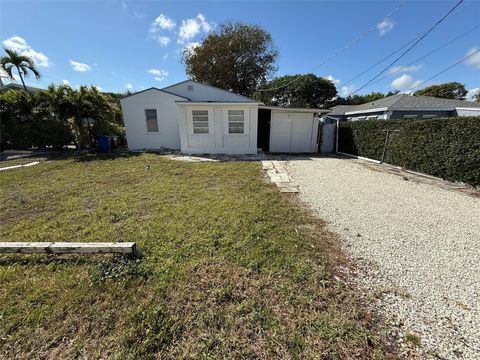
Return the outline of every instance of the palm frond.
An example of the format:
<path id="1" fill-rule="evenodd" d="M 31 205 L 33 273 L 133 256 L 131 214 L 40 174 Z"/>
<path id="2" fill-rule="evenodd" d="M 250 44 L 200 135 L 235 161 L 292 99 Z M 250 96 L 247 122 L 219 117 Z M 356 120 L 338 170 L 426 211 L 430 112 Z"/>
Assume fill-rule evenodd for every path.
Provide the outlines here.
<path id="1" fill-rule="evenodd" d="M 1 65 L 3 69 L 6 64 L 11 64 L 16 67 L 21 75 L 27 76 L 29 71 L 33 73 L 37 79 L 40 79 L 40 73 L 36 67 L 33 59 L 25 55 L 22 55 L 12 49 L 4 48 L 4 49 L 8 56 L 2 56 L 0 61 L 0 65 Z M 11 68 L 10 71 L 11 74 Z"/>

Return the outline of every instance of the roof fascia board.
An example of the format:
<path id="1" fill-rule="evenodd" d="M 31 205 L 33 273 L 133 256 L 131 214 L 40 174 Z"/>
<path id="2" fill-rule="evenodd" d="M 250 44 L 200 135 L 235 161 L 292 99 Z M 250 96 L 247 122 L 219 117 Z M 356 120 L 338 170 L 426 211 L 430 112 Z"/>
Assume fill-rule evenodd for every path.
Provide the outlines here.
<path id="1" fill-rule="evenodd" d="M 365 113 L 379 112 L 384 111 L 388 111 L 389 108 L 387 107 L 382 107 L 384 108 L 379 108 L 371 109 L 361 110 L 351 111 L 345 112 L 345 115 L 349 115 Z"/>

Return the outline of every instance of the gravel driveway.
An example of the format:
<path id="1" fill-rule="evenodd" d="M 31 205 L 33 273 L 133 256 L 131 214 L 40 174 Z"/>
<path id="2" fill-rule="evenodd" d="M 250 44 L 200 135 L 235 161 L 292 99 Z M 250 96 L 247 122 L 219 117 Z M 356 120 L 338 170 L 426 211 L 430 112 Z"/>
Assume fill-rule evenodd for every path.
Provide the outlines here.
<path id="1" fill-rule="evenodd" d="M 480 359 L 480 199 L 433 185 L 406 180 L 400 176 L 370 169 L 365 161 L 353 159 L 325 158 L 315 158 L 307 160 L 293 160 L 286 163 L 290 175 L 299 186 L 301 198 L 307 203 L 324 219 L 329 221 L 331 228 L 345 239 L 345 245 L 349 252 L 363 268 L 359 280 L 362 286 L 379 296 L 379 309 L 388 321 L 390 330 L 399 334 L 405 344 L 420 341 L 421 345 L 417 350 L 422 358 L 469 359 Z"/>

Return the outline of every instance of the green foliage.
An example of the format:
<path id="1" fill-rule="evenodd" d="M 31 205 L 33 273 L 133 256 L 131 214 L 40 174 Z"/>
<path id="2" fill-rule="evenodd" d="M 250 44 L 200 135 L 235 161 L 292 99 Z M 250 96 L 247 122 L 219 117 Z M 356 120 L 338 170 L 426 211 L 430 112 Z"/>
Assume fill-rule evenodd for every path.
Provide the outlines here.
<path id="1" fill-rule="evenodd" d="M 318 108 L 322 107 L 337 94 L 335 86 L 331 81 L 313 74 L 298 74 L 294 75 L 288 75 L 276 78 L 261 87 L 255 92 L 254 97 L 268 105 L 287 107 Z M 266 89 L 273 89 L 273 91 L 260 91 Z"/>
<path id="2" fill-rule="evenodd" d="M 11 148 L 60 148 L 74 142 L 79 149 L 86 147 L 92 147 L 95 136 L 103 134 L 124 136 L 124 131 L 118 119 L 121 119 L 118 100 L 100 92 L 94 87 L 89 88 L 82 86 L 77 90 L 65 85 L 58 86 L 50 85 L 48 89 L 32 93 L 15 90 L 10 90 L 0 94 L 1 137 L 4 144 Z"/>
<path id="3" fill-rule="evenodd" d="M 218 27 L 218 30 L 211 32 L 203 41 L 201 45 L 195 48 L 185 49 L 182 60 L 186 66 L 186 73 L 194 80 L 247 96 L 251 96 L 258 85 L 264 83 L 268 77 L 276 68 L 275 63 L 279 53 L 274 47 L 270 33 L 258 25 L 249 25 L 238 22 L 226 22 Z"/>
<path id="4" fill-rule="evenodd" d="M 465 89 L 465 85 L 457 82 L 450 82 L 436 85 L 432 85 L 422 89 L 415 92 L 414 95 L 418 95 L 429 96 L 440 98 L 453 99 L 460 100 L 464 100 L 468 90 Z"/>
<path id="5" fill-rule="evenodd" d="M 42 149 L 48 147 L 59 148 L 72 142 L 72 138 L 69 127 L 63 122 L 49 113 L 38 107 L 38 97 L 24 91 L 10 90 L 0 94 L 0 116 L 2 120 L 0 124 L 0 133 L 1 139 L 5 146 L 18 149 L 23 149 L 33 147 Z"/>
<path id="6" fill-rule="evenodd" d="M 149 271 L 142 260 L 138 259 L 134 260 L 123 256 L 118 256 L 114 258 L 101 261 L 92 273 L 91 278 L 91 282 L 93 285 L 100 286 L 109 280 L 119 281 L 124 283 L 132 279 L 147 279 L 149 275 Z"/>
<path id="7" fill-rule="evenodd" d="M 345 98 L 341 97 L 338 97 L 333 100 L 328 102 L 327 107 L 331 107 L 339 105 L 358 105 L 384 98 L 384 97 L 388 96 L 395 95 L 399 92 L 397 91 L 387 93 L 386 95 L 380 92 L 373 92 L 369 94 L 363 95 L 357 95 L 349 96 Z"/>
<path id="8" fill-rule="evenodd" d="M 11 80 L 15 80 L 14 79 L 13 69 L 15 68 L 17 71 L 26 92 L 27 88 L 24 81 L 24 77 L 27 77 L 30 72 L 34 74 L 37 79 L 40 79 L 40 73 L 36 67 L 32 58 L 20 54 L 13 50 L 5 48 L 5 51 L 7 55 L 0 57 L 0 67 L 8 76 Z"/>
<path id="9" fill-rule="evenodd" d="M 480 117 L 459 117 L 453 118 L 418 120 L 370 120 L 341 123 L 339 131 L 339 151 L 375 159 L 381 159 L 385 140 L 385 129 L 398 129 L 399 133 L 392 133 L 389 142 L 385 162 L 446 179 L 452 181 L 461 181 L 475 186 L 480 185 Z"/>

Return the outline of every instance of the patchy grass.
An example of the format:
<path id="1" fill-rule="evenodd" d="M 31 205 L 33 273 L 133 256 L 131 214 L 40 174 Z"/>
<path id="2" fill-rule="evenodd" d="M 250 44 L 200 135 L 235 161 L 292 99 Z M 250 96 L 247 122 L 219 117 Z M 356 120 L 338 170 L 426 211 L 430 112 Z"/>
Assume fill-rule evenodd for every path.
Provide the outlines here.
<path id="1" fill-rule="evenodd" d="M 411 332 L 409 332 L 405 334 L 405 341 L 415 346 L 420 346 L 421 344 L 421 339 L 418 335 Z"/>
<path id="2" fill-rule="evenodd" d="M 37 358 L 237 358 L 381 358 L 388 355 L 379 338 L 369 329 L 368 314 L 364 314 L 354 295 L 332 276 L 339 259 L 334 236 L 326 231 L 323 225 L 279 193 L 276 188 L 263 181 L 259 164 L 252 163 L 188 163 L 170 160 L 151 154 L 116 156 L 91 156 L 51 161 L 29 168 L 22 168 L 0 174 L 0 236 L 5 241 L 136 241 L 146 257 L 140 261 L 131 261 L 111 256 L 0 256 L 0 357 Z"/>

